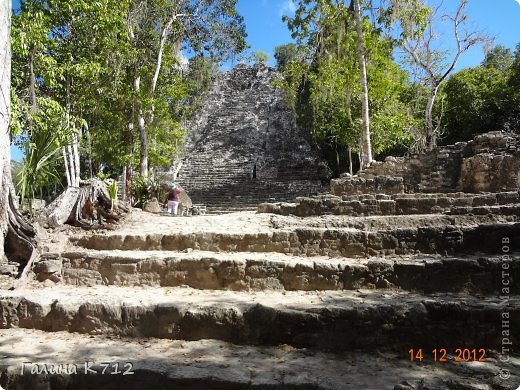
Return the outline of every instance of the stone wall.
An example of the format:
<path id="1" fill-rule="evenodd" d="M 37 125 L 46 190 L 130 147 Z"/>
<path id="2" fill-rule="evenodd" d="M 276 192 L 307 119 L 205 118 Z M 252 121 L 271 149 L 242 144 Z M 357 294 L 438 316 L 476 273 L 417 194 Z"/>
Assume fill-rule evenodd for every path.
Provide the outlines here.
<path id="1" fill-rule="evenodd" d="M 120 253 L 100 252 L 89 252 L 77 250 L 63 253 L 62 260 L 42 260 L 35 271 L 43 281 L 47 276 L 42 269 L 42 265 L 53 267 L 59 261 L 59 273 L 65 283 L 78 286 L 112 285 L 127 286 L 160 286 L 164 287 L 185 286 L 202 289 L 243 291 L 282 290 L 293 291 L 354 290 L 362 288 L 398 288 L 426 292 L 472 292 L 478 294 L 495 294 L 501 287 L 501 258 L 497 256 L 453 257 L 425 256 L 421 258 L 399 257 L 360 259 L 323 259 L 291 258 L 271 252 L 267 262 L 251 253 L 246 258 L 227 253 L 223 254 L 172 253 L 164 256 L 140 259 Z M 520 262 L 512 262 L 509 270 L 512 280 L 520 279 Z M 511 293 L 520 294 L 520 284 L 511 284 Z"/>
<path id="2" fill-rule="evenodd" d="M 275 252 L 298 256 L 364 257 L 377 256 L 423 254 L 470 253 L 478 252 L 495 254 L 500 252 L 501 237 L 510 237 L 510 251 L 520 251 L 520 223 L 505 223 L 462 227 L 447 225 L 379 229 L 374 231 L 334 228 L 298 228 L 291 231 L 280 231 L 243 234 L 235 234 L 203 232 L 199 233 L 151 234 L 140 236 L 113 235 L 109 236 L 87 236 L 72 240 L 73 243 L 86 249 L 103 250 L 135 250 L 139 248 L 145 250 L 180 251 L 190 250 L 221 252 Z"/>
<path id="3" fill-rule="evenodd" d="M 506 135 L 497 132 L 484 134 L 475 138 L 472 142 L 468 143 L 467 149 L 462 161 L 460 187 L 463 191 L 467 192 L 511 190 L 520 188 L 520 136 L 511 134 Z"/>
<path id="4" fill-rule="evenodd" d="M 330 172 L 325 162 L 320 159 L 317 148 L 309 134 L 297 127 L 293 113 L 284 102 L 282 93 L 272 85 L 278 73 L 264 65 L 260 64 L 251 68 L 239 66 L 229 72 L 217 75 L 211 88 L 205 99 L 203 111 L 189 124 L 190 138 L 188 144 L 189 153 L 185 157 L 177 179 L 186 190 L 195 203 L 204 203 L 210 206 L 255 206 L 259 203 L 272 200 L 282 201 L 329 190 L 326 186 Z"/>
<path id="5" fill-rule="evenodd" d="M 323 215 L 346 215 L 354 217 L 382 215 L 380 216 L 395 215 L 437 214 L 442 213 L 452 215 L 475 215 L 520 216 L 520 194 L 517 190 L 508 192 L 488 193 L 479 194 L 458 192 L 454 193 L 427 193 L 406 194 L 402 193 L 393 195 L 378 193 L 374 194 L 368 193 L 360 195 L 347 195 L 337 196 L 329 194 L 310 197 L 301 197 L 290 203 L 265 203 L 258 206 L 258 213 L 271 213 L 283 215 L 295 215 L 303 217 Z"/>
<path id="6" fill-rule="evenodd" d="M 406 157 L 387 157 L 384 162 L 375 162 L 367 169 L 360 173 L 358 178 L 347 175 L 331 181 L 331 190 L 334 195 L 350 195 L 364 193 L 377 193 L 396 194 L 396 178 L 402 178 L 403 192 L 423 192 L 427 193 L 446 192 L 489 192 L 512 191 L 520 189 L 520 135 L 498 132 L 491 132 L 476 136 L 471 142 L 460 142 L 453 145 L 439 147 L 428 153 Z M 373 190 L 365 183 L 374 179 L 379 185 Z"/>

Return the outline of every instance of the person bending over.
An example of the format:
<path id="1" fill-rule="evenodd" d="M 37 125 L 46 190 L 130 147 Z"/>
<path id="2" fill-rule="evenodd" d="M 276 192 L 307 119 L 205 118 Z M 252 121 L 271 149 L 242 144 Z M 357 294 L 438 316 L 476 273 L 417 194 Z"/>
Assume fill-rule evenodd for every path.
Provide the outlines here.
<path id="1" fill-rule="evenodd" d="M 179 204 L 179 199 L 180 191 L 177 187 L 177 185 L 174 181 L 170 185 L 170 189 L 168 193 L 167 202 L 168 212 L 174 214 L 172 215 L 177 215 L 178 208 Z"/>

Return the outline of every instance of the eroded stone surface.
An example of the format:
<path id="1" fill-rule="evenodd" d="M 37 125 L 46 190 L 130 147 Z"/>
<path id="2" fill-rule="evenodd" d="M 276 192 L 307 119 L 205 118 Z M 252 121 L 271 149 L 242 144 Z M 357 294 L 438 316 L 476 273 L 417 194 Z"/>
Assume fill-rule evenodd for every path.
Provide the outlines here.
<path id="1" fill-rule="evenodd" d="M 492 353 L 488 355 L 485 363 L 455 362 L 451 353 L 446 363 L 433 362 L 430 357 L 422 363 L 410 363 L 407 351 L 370 354 L 361 352 L 328 353 L 295 348 L 285 345 L 270 347 L 239 346 L 215 340 L 185 341 L 174 341 L 162 339 L 136 339 L 75 335 L 64 332 L 49 333 L 24 329 L 3 330 L 3 341 L 0 347 L 2 358 L 0 362 L 1 386 L 8 389 L 38 390 L 48 389 L 50 381 L 53 390 L 77 389 L 90 390 L 107 390 L 117 388 L 140 390 L 169 388 L 176 389 L 267 389 L 280 388 L 334 390 L 352 390 L 433 389 L 424 385 L 436 383 L 436 389 L 445 390 L 459 388 L 470 390 L 489 389 L 516 390 L 516 386 L 520 381 L 520 358 L 511 355 L 508 363 L 500 362 L 499 357 Z M 78 375 L 32 375 L 29 371 L 35 367 L 42 369 L 44 363 L 51 364 L 77 364 Z M 119 363 L 118 369 L 124 372 L 130 362 L 135 375 L 84 375 L 85 362 L 94 362 L 90 368 L 102 372 L 101 362 Z M 508 370 L 512 374 L 508 380 L 501 380 L 498 374 L 501 370 Z M 23 362 L 40 363 L 23 365 L 25 375 L 21 376 Z M 405 383 L 409 387 L 394 387 Z M 115 372 L 112 364 L 108 369 Z"/>
<path id="2" fill-rule="evenodd" d="M 372 231 L 344 228 L 295 228 L 291 231 L 273 231 L 243 234 L 202 232 L 184 234 L 184 233 L 124 235 L 120 234 L 82 236 L 71 239 L 74 244 L 84 248 L 98 250 L 165 250 L 170 251 L 195 250 L 222 252 L 276 252 L 296 255 L 311 256 L 322 255 L 331 256 L 360 257 L 417 254 L 421 253 L 440 254 L 463 252 L 477 252 L 496 253 L 500 251 L 503 237 L 510 237 L 509 250 L 520 251 L 520 223 L 497 224 L 460 227 L 451 225 L 411 228 L 397 228 Z"/>
<path id="3" fill-rule="evenodd" d="M 456 143 L 455 145 L 442 146 L 424 154 L 403 158 L 389 157 L 383 162 L 375 162 L 358 177 L 345 176 L 331 181 L 332 193 L 336 195 L 348 195 L 360 193 L 374 193 L 371 186 L 367 187 L 366 182 L 371 181 L 378 181 L 377 192 L 392 194 L 396 193 L 392 178 L 402 178 L 402 184 L 405 192 L 454 192 L 458 191 L 471 192 L 498 192 L 512 190 L 517 192 L 520 187 L 520 136 L 516 134 L 496 132 L 491 132 L 476 136 L 473 141 Z M 388 185 L 383 182 L 386 176 Z"/>
<path id="4" fill-rule="evenodd" d="M 336 290 L 366 288 L 398 288 L 415 291 L 481 293 L 487 294 L 500 292 L 503 260 L 498 256 L 480 256 L 454 257 L 432 256 L 371 258 L 365 259 L 331 258 L 320 256 L 304 258 L 275 253 L 253 253 L 171 252 L 151 251 L 144 253 L 137 251 L 88 251 L 77 250 L 62 253 L 62 260 L 52 260 L 60 263 L 60 279 L 66 283 L 81 286 L 91 286 L 99 284 L 126 286 L 187 286 L 200 289 L 257 290 Z M 507 267 L 512 281 L 520 280 L 520 257 L 513 253 Z M 510 293 L 520 293 L 520 284 L 512 283 Z M 39 271 L 39 281 L 48 277 L 46 271 Z"/>
<path id="5" fill-rule="evenodd" d="M 456 348 L 462 347 L 501 348 L 503 339 L 500 330 L 502 312 L 510 313 L 510 340 L 515 346 L 520 340 L 520 302 L 517 295 L 511 295 L 509 300 L 489 297 L 484 301 L 472 297 L 443 294 L 422 295 L 386 290 L 367 290 L 332 292 L 257 292 L 253 294 L 223 291 L 204 291 L 185 288 L 130 288 L 97 286 L 92 288 L 69 287 L 40 288 L 33 290 L 3 292 L 0 297 L 0 328 L 20 327 L 53 331 L 66 330 L 71 332 L 196 340 L 210 338 L 241 344 L 267 345 L 288 344 L 298 347 L 342 351 L 360 348 L 364 350 L 401 349 L 405 346 L 435 347 L 440 345 Z"/>
<path id="6" fill-rule="evenodd" d="M 258 206 L 258 213 L 271 213 L 283 215 L 294 215 L 302 217 L 328 215 L 346 215 L 355 217 L 366 216 L 414 215 L 421 214 L 439 214 L 444 213 L 454 215 L 506 215 L 517 217 L 520 213 L 520 195 L 518 191 L 475 194 L 460 193 L 446 194 L 407 194 L 391 195 L 376 193 L 372 194 L 336 196 L 332 195 L 319 195 L 312 197 L 305 197 L 297 198 L 294 203 L 265 203 Z"/>
<path id="7" fill-rule="evenodd" d="M 20 328 L 81 332 L 61 337 L 82 340 L 85 333 L 132 338 L 123 345 L 144 344 L 149 336 L 155 337 L 154 343 L 171 343 L 170 339 L 200 340 L 194 343 L 207 343 L 209 338 L 230 342 L 231 354 L 227 355 L 227 349 L 208 350 L 202 372 L 192 368 L 201 362 L 200 356 L 186 355 L 186 364 L 145 368 L 136 382 L 116 382 L 129 388 L 159 388 L 172 385 L 182 388 L 274 388 L 279 387 L 349 389 L 368 388 L 449 389 L 514 388 L 515 383 L 498 384 L 497 366 L 440 365 L 413 365 L 407 361 L 409 348 L 500 348 L 503 342 L 501 330 L 503 312 L 510 313 L 510 338 L 515 346 L 520 342 L 520 303 L 518 296 L 518 259 L 513 252 L 509 276 L 511 284 L 510 297 L 499 296 L 502 283 L 502 238 L 510 237 L 509 251 L 518 246 L 518 224 L 514 215 L 436 215 L 349 217 L 338 215 L 306 217 L 245 213 L 214 217 L 171 218 L 136 212 L 120 231 L 74 232 L 75 241 L 135 250 L 98 252 L 66 243 L 67 232 L 51 236 L 55 242 L 46 243 L 42 262 L 35 267 L 42 276 L 60 274 L 64 282 L 93 284 L 90 288 L 57 284 L 48 280 L 40 284 L 32 281 L 26 290 L 4 291 L 0 299 L 0 317 L 3 336 Z M 248 348 L 247 356 L 255 356 L 255 344 L 269 355 L 272 347 L 281 344 L 307 348 L 300 352 L 309 359 L 301 366 L 285 365 L 279 360 L 266 360 L 263 372 L 243 370 L 248 360 L 243 357 L 214 365 L 208 363 Z M 75 378 L 52 378 L 55 387 L 67 383 L 75 388 L 113 388 L 114 382 L 86 377 Z M 10 383 L 35 389 L 47 380 L 13 376 L 11 367 Z M 320 350 L 335 350 L 328 361 L 333 381 L 320 374 Z M 446 256 L 444 250 L 490 251 L 489 255 L 477 254 Z M 135 285 L 190 285 L 197 288 L 135 287 Z M 474 207 L 488 207 L 489 197 L 482 193 Z M 349 371 L 341 372 L 346 363 L 340 355 L 351 353 Z M 139 355 L 130 350 L 121 350 L 120 359 Z M 31 352 L 19 339 L 12 342 L 25 353 Z M 395 250 L 410 251 L 415 255 L 394 256 Z M 165 346 L 161 353 L 175 362 L 175 357 L 166 353 L 172 349 Z M 103 359 L 104 351 L 92 351 L 95 360 Z M 407 363 L 403 372 L 392 355 Z M 210 252 L 200 252 L 194 244 L 206 246 Z M 353 349 L 361 349 L 366 357 L 360 360 L 357 354 Z M 312 288 L 338 290 L 317 292 L 304 290 Z M 219 291 L 215 289 L 252 290 L 248 292 Z M 295 354 L 283 361 L 299 360 Z M 430 257 L 418 252 L 439 253 Z M 511 366 L 514 380 L 517 367 Z M 387 380 L 374 383 L 380 376 Z M 360 372 L 363 364 L 370 368 Z"/>

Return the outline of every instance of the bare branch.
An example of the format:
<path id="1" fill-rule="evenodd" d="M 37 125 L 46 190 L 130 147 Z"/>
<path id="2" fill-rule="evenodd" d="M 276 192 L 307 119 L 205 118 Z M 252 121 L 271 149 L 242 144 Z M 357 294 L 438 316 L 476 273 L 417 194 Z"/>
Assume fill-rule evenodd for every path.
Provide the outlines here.
<path id="1" fill-rule="evenodd" d="M 420 34 L 416 34 L 415 26 L 421 26 L 414 19 L 414 9 L 410 8 L 403 12 L 401 23 L 403 27 L 408 33 L 401 46 L 418 69 L 424 72 L 423 80 L 429 84 L 430 94 L 425 111 L 426 136 L 425 140 L 427 149 L 434 148 L 441 118 L 436 118 L 437 122 L 435 126 L 432 116 L 433 108 L 440 85 L 441 85 L 454 70 L 461 56 L 472 47 L 480 43 L 484 43 L 487 39 L 477 32 L 469 32 L 464 29 L 467 22 L 467 16 L 465 12 L 468 0 L 460 0 L 453 16 L 447 15 L 442 15 L 441 20 L 449 20 L 452 24 L 452 30 L 455 47 L 453 56 L 444 70 L 440 69 L 443 65 L 439 60 L 441 53 L 433 47 L 437 37 L 434 27 L 442 6 L 442 2 L 435 8 L 430 8 L 427 27 L 423 32 L 417 27 Z M 406 7 L 407 5 L 394 0 L 396 5 Z M 426 8 L 426 0 L 421 0 L 420 4 Z"/>

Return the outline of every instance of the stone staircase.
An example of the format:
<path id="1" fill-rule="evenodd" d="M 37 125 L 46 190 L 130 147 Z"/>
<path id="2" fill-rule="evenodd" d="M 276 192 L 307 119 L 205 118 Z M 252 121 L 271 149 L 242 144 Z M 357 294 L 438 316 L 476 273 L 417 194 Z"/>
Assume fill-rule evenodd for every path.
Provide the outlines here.
<path id="1" fill-rule="evenodd" d="M 255 211 L 171 218 L 134 210 L 120 229 L 101 231 L 62 230 L 49 232 L 42 246 L 42 258 L 33 266 L 34 277 L 24 289 L 0 289 L 0 387 L 8 389 L 227 389 L 518 390 L 520 383 L 520 195 L 518 188 L 519 143 L 511 135 L 502 140 L 493 134 L 422 156 L 376 164 L 359 176 L 332 180 L 330 194 L 299 197 L 293 202 L 264 203 Z M 261 185 L 236 169 L 235 181 L 223 176 L 227 170 L 215 163 L 215 174 L 222 186 L 199 188 L 216 212 L 231 211 L 253 206 L 260 192 L 268 200 L 289 200 L 303 188 L 310 189 L 309 182 L 295 175 L 292 181 L 266 177 Z M 232 78 L 233 88 L 248 88 L 247 79 Z M 224 188 L 240 186 L 231 196 Z M 436 173 L 427 170 L 439 163 Z"/>
<path id="2" fill-rule="evenodd" d="M 189 194 L 194 203 L 207 204 L 208 210 L 249 209 L 267 201 L 287 201 L 299 196 L 306 196 L 328 190 L 325 184 L 331 174 L 324 161 L 320 160 L 317 148 L 310 136 L 296 125 L 294 114 L 285 104 L 282 93 L 272 85 L 278 74 L 272 69 L 260 64 L 252 68 L 240 66 L 229 72 L 216 76 L 213 85 L 205 99 L 204 110 L 187 126 L 190 134 L 186 148 L 187 152 L 177 179 Z"/>
<path id="3" fill-rule="evenodd" d="M 401 193 L 388 195 L 384 193 L 353 195 L 343 195 L 339 196 L 328 194 L 310 197 L 299 197 L 293 202 L 284 202 L 266 203 L 259 206 L 258 211 L 286 215 L 311 216 L 332 214 L 337 215 L 355 216 L 436 214 L 459 215 L 485 215 L 492 214 L 498 216 L 510 216 L 509 220 L 516 220 L 520 213 L 520 193 L 515 191 L 492 193 L 421 193 L 407 194 Z"/>
<path id="4" fill-rule="evenodd" d="M 9 389 L 111 389 L 115 388 L 250 389 L 515 389 L 520 383 L 520 355 L 502 349 L 520 341 L 520 223 L 502 215 L 401 215 L 353 217 L 330 215 L 300 217 L 261 213 L 239 213 L 227 215 L 168 218 L 135 211 L 121 230 L 49 236 L 47 249 L 34 269 L 37 281 L 22 290 L 2 291 L 0 297 L 1 340 L 0 386 Z M 44 363 L 75 364 L 80 374 L 49 373 L 40 375 L 30 374 Z M 129 363 L 134 375 L 96 375 L 84 372 L 85 362 L 93 362 L 89 368 L 100 373 L 106 361 L 123 372 Z M 434 360 L 433 350 L 447 349 L 446 361 Z M 505 264 L 510 291 L 503 295 Z M 508 313 L 507 337 L 503 335 L 503 313 Z M 415 357 L 421 348 L 424 360 Z"/>

